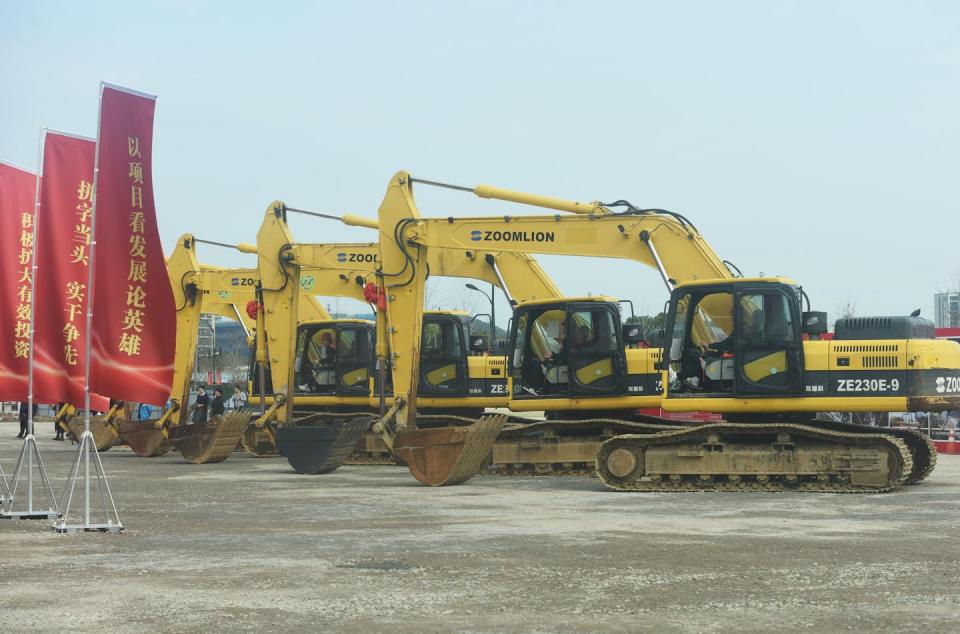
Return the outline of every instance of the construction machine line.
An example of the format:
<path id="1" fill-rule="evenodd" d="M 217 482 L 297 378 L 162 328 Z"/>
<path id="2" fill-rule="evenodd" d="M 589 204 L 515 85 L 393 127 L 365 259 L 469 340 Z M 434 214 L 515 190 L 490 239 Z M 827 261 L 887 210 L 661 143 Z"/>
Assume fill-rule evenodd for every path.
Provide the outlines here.
<path id="1" fill-rule="evenodd" d="M 644 434 L 622 434 L 605 442 L 596 458 L 597 474 L 608 487 L 620 490 L 772 490 L 883 491 L 923 477 L 933 465 L 933 454 L 922 436 L 812 421 L 817 411 L 900 411 L 957 408 L 960 393 L 946 393 L 944 387 L 960 382 L 960 345 L 934 340 L 927 320 L 903 317 L 839 319 L 834 340 L 819 341 L 827 315 L 802 308 L 806 295 L 798 284 L 782 278 L 743 278 L 717 256 L 688 219 L 667 210 L 637 208 L 626 201 L 582 203 L 483 186 L 459 189 L 484 197 L 562 211 L 548 216 L 521 216 L 421 218 L 413 197 L 413 183 L 450 186 L 416 179 L 402 171 L 392 178 L 379 212 L 381 258 L 380 289 L 386 308 L 378 322 L 377 352 L 382 367 L 390 360 L 394 390 L 391 409 L 375 427 L 418 479 L 434 485 L 466 480 L 474 456 L 490 450 L 498 421 L 482 419 L 473 425 L 442 430 L 417 429 L 425 266 L 432 248 L 495 249 L 505 252 L 616 258 L 637 261 L 657 269 L 671 294 L 664 351 L 653 373 L 640 371 L 631 376 L 616 307 L 604 298 L 569 299 L 516 306 L 509 348 L 510 408 L 574 412 L 623 411 L 635 407 L 637 387 L 659 379 L 664 411 L 716 411 L 738 421 Z M 561 318 L 565 345 L 536 357 L 538 319 L 551 314 Z"/>
<path id="2" fill-rule="evenodd" d="M 245 311 L 246 304 L 255 300 L 254 286 L 248 282 L 257 275 L 256 269 L 228 269 L 200 264 L 196 254 L 197 239 L 189 234 L 183 234 L 166 263 L 176 302 L 176 341 L 173 384 L 168 406 L 159 419 L 142 421 L 124 420 L 118 424 L 118 432 L 136 454 L 143 456 L 163 455 L 175 446 L 185 460 L 192 463 L 219 462 L 229 457 L 246 429 L 251 415 L 247 412 L 234 411 L 202 423 L 188 424 L 191 412 L 188 404 L 197 348 L 200 317 L 203 313 L 219 315 L 239 321 L 250 337 L 253 320 Z M 313 297 L 301 304 L 305 319 L 328 319 L 329 315 Z M 246 253 L 256 253 L 255 246 L 242 245 L 227 245 Z"/>
<path id="3" fill-rule="evenodd" d="M 375 435 L 362 433 L 372 422 L 370 410 L 379 410 L 389 389 L 389 372 L 372 373 L 368 385 L 359 381 L 343 384 L 344 377 L 361 376 L 365 369 L 372 370 L 374 330 L 371 324 L 355 324 L 331 331 L 319 324 L 307 329 L 293 320 L 299 296 L 310 291 L 367 301 L 376 309 L 383 303 L 372 288 L 379 248 L 375 243 L 360 245 L 296 243 L 287 223 L 287 212 L 294 211 L 278 200 L 268 207 L 258 238 L 264 328 L 269 350 L 270 383 L 266 387 L 284 402 L 277 409 L 277 442 L 295 470 L 306 474 L 333 470 L 342 463 L 358 434 L 362 436 L 360 461 L 382 462 L 390 450 Z M 486 408 L 505 407 L 508 401 L 505 358 L 467 354 L 478 347 L 466 344 L 465 315 L 449 311 L 426 311 L 421 322 L 427 344 L 421 351 L 421 408 L 431 413 L 428 425 L 447 425 L 461 417 L 479 415 Z M 427 263 L 433 276 L 473 278 L 501 287 L 512 301 L 560 297 L 559 291 L 531 256 L 480 249 L 437 249 Z M 336 343 L 335 361 L 318 369 L 313 379 L 304 370 L 310 348 L 325 336 Z M 358 412 L 355 401 L 330 402 L 327 396 L 341 396 L 346 390 L 354 397 L 366 396 L 368 406 Z M 375 228 L 377 222 L 347 215 L 344 223 Z M 359 355 L 356 343 L 362 340 L 369 355 L 365 360 Z M 340 367 L 344 349 L 351 367 Z M 353 332 L 342 342 L 342 330 Z M 324 406 L 326 414 L 315 411 Z M 256 385 L 251 393 L 261 392 Z"/>

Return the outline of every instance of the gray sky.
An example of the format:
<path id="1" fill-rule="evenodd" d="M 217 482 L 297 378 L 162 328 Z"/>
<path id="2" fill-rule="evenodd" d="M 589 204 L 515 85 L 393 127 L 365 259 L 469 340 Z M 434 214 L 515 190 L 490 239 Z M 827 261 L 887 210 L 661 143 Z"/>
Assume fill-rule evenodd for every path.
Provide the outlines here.
<path id="1" fill-rule="evenodd" d="M 157 94 L 155 181 L 161 233 L 168 253 L 181 232 L 228 241 L 252 241 L 267 203 L 280 197 L 294 207 L 374 215 L 391 173 L 404 168 L 421 177 L 469 185 L 482 183 L 583 200 L 626 198 L 641 206 L 663 207 L 687 214 L 718 253 L 748 273 L 783 274 L 802 282 L 816 307 L 833 313 L 849 300 L 860 314 L 904 314 L 918 307 L 932 319 L 932 296 L 960 273 L 957 170 L 960 147 L 960 5 L 948 2 L 417 2 L 377 3 L 21 2 L 0 0 L 0 159 L 33 167 L 41 125 L 94 136 L 99 79 Z M 541 257 L 545 267 L 566 294 L 606 293 L 632 299 L 643 312 L 657 312 L 667 295 L 656 273 L 635 263 Z M 498 215 L 531 210 L 420 187 L 417 200 L 424 215 Z M 301 241 L 362 241 L 374 238 L 368 231 L 295 218 L 293 228 Z M 212 264 L 252 265 L 252 258 L 210 247 L 201 259 Z M 443 285 L 437 296 L 454 301 L 463 282 Z"/>

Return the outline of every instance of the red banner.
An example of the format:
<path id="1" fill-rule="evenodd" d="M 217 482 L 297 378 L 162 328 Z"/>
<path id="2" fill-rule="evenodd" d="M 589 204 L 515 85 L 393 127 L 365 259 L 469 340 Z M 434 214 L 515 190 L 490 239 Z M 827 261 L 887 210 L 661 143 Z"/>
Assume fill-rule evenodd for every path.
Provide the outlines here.
<path id="1" fill-rule="evenodd" d="M 100 121 L 98 137 L 94 229 L 96 245 L 94 267 L 93 339 L 91 389 L 114 398 L 164 405 L 170 395 L 173 373 L 176 328 L 175 306 L 157 226 L 152 181 L 152 141 L 155 98 L 103 83 L 101 87 Z"/>
<path id="2" fill-rule="evenodd" d="M 30 326 L 30 306 L 32 290 L 29 270 L 32 265 L 33 243 L 33 221 L 36 190 L 36 176 L 31 172 L 0 162 L 0 235 L 4 241 L 0 251 L 0 401 L 26 401 Z"/>
<path id="3" fill-rule="evenodd" d="M 47 131 L 44 138 L 40 193 L 37 220 L 35 288 L 43 290 L 37 297 L 34 321 L 34 395 L 36 401 L 48 403 L 69 402 L 78 407 L 83 407 L 86 354 L 86 314 L 94 164 L 95 143 L 93 139 Z M 109 399 L 91 394 L 91 410 L 102 411 L 109 409 Z"/>

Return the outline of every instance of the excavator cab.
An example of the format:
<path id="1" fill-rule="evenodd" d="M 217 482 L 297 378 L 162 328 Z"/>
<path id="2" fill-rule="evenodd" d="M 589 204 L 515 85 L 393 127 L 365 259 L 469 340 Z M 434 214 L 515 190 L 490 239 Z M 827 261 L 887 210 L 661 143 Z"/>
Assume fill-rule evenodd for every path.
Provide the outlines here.
<path id="1" fill-rule="evenodd" d="M 804 388 L 804 366 L 802 336 L 801 292 L 795 285 L 777 279 L 741 280 L 732 281 L 680 284 L 672 293 L 666 331 L 670 334 L 669 351 L 664 360 L 669 380 L 668 397 L 677 398 L 708 395 L 744 397 L 802 395 Z"/>
<path id="2" fill-rule="evenodd" d="M 468 343 L 471 339 L 468 333 L 465 322 L 465 314 L 458 311 L 430 311 L 424 313 L 421 338 L 420 375 L 419 392 L 426 397 L 470 397 L 470 378 L 469 355 Z M 387 393 L 392 393 L 392 376 L 387 372 Z M 377 377 L 374 373 L 374 392 L 378 393 Z M 487 393 L 482 388 L 480 394 Z"/>
<path id="3" fill-rule="evenodd" d="M 298 329 L 295 356 L 295 394 L 323 396 L 330 395 L 366 395 L 369 390 L 369 379 L 373 356 L 374 326 L 368 322 L 322 322 L 302 324 Z"/>
<path id="4" fill-rule="evenodd" d="M 297 330 L 295 366 L 295 396 L 367 396 L 369 392 L 369 379 L 375 358 L 373 353 L 375 330 L 371 322 L 358 320 L 308 322 L 300 324 Z M 251 346 L 250 369 L 251 395 L 260 395 L 259 377 L 255 365 L 255 344 Z M 265 395 L 272 395 L 272 380 L 269 366 L 264 372 L 266 388 Z"/>
<path id="5" fill-rule="evenodd" d="M 420 391 L 423 396 L 468 396 L 468 369 L 466 339 L 464 332 L 463 319 L 453 312 L 434 312 L 424 316 L 421 344 L 420 370 L 421 374 Z"/>
<path id="6" fill-rule="evenodd" d="M 617 303 L 603 298 L 584 298 L 559 302 L 554 300 L 531 302 L 516 307 L 510 335 L 510 372 L 513 382 L 513 398 L 518 400 L 542 398 L 572 398 L 623 395 L 627 394 L 627 374 L 620 311 Z"/>

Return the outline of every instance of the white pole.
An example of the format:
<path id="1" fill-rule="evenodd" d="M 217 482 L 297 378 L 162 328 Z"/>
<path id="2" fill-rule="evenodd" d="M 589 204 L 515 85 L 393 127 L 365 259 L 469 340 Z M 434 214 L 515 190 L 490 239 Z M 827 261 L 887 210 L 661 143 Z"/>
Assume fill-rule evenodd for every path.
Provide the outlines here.
<path id="1" fill-rule="evenodd" d="M 36 303 L 37 291 L 35 282 L 37 278 L 40 195 L 40 185 L 43 169 L 44 146 L 47 129 L 41 127 L 38 151 L 38 165 L 36 181 L 32 237 L 32 250 L 30 274 L 30 286 L 31 292 L 29 334 L 28 363 L 27 438 L 27 479 L 28 513 L 33 513 L 33 507 L 32 452 L 29 446 L 31 441 L 35 442 L 34 434 L 33 405 L 34 400 L 33 387 L 34 382 Z"/>
<path id="2" fill-rule="evenodd" d="M 92 343 L 93 294 L 96 238 L 96 205 L 101 127 L 102 98 L 104 85 L 101 80 L 98 101 L 98 117 L 93 180 L 91 198 L 91 240 L 89 254 L 85 343 L 86 347 L 84 389 L 84 435 L 86 440 L 90 440 L 90 410 L 91 405 L 90 386 L 91 362 L 93 353 Z M 84 453 L 84 523 L 90 526 L 90 480 L 89 447 Z"/>

